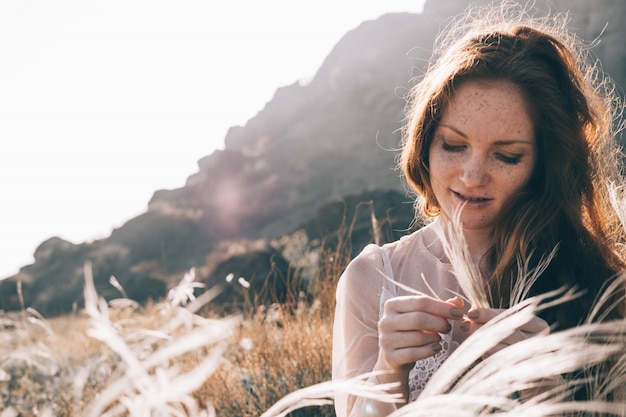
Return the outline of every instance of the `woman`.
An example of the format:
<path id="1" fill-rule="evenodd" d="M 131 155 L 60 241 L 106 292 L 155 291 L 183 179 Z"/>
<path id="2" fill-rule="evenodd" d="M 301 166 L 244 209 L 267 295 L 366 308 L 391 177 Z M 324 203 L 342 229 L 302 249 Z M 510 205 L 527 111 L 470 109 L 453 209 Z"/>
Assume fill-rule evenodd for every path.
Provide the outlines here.
<path id="1" fill-rule="evenodd" d="M 439 366 L 464 339 L 512 304 L 512 290 L 517 280 L 520 259 L 534 266 L 556 249 L 556 254 L 528 292 L 535 296 L 564 286 L 584 290 L 582 296 L 544 311 L 505 340 L 495 350 L 540 333 L 569 328 L 586 320 L 596 297 L 617 273 L 625 270 L 624 232 L 606 186 L 611 181 L 621 183 L 613 127 L 615 98 L 605 79 L 600 78 L 575 37 L 566 30 L 565 23 L 554 17 L 542 22 L 490 12 L 453 25 L 421 82 L 411 90 L 400 166 L 425 218 L 433 220 L 417 231 L 383 247 L 369 245 L 349 265 L 338 284 L 333 347 L 333 377 L 352 377 L 373 371 L 380 373 L 370 378 L 376 382 L 398 382 L 405 402 L 414 400 Z M 457 212 L 473 266 L 481 275 L 490 306 L 470 306 L 464 299 L 442 241 Z M 367 402 L 354 398 L 335 398 L 337 416 L 391 413 L 394 406 Z M 623 303 L 604 312 L 604 320 L 624 317 Z"/>

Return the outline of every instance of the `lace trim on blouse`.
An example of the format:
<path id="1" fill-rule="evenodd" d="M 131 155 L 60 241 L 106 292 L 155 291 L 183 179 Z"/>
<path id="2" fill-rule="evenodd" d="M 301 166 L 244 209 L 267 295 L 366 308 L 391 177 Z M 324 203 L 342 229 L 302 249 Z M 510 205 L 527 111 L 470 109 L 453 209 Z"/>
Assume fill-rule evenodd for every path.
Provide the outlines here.
<path id="1" fill-rule="evenodd" d="M 440 334 L 441 340 L 442 350 L 430 357 L 417 361 L 414 367 L 409 373 L 408 381 L 409 389 L 409 400 L 413 401 L 417 399 L 434 373 L 438 370 L 441 365 L 459 345 L 458 341 L 453 341 L 451 334 Z M 392 282 L 394 276 L 390 258 L 385 248 L 383 246 L 381 253 L 384 271 L 388 279 L 384 279 L 380 300 L 380 305 L 379 316 L 382 316 L 384 303 L 388 300 L 397 296 L 397 288 Z"/>

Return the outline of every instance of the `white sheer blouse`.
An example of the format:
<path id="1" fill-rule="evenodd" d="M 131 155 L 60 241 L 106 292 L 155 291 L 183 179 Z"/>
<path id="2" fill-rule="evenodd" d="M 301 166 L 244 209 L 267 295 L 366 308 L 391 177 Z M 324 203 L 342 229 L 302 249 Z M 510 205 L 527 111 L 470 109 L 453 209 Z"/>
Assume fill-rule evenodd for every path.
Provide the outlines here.
<path id="1" fill-rule="evenodd" d="M 383 246 L 369 245 L 350 263 L 340 278 L 336 292 L 337 302 L 335 314 L 333 336 L 333 378 L 349 378 L 372 371 L 378 356 L 378 322 L 384 302 L 391 297 L 411 294 L 385 277 L 432 297 L 444 300 L 452 298 L 461 292 L 440 240 L 437 228 L 441 227 L 437 220 L 421 229 L 392 243 Z M 459 326 L 459 321 L 452 321 L 452 332 L 442 336 L 442 350 L 434 356 L 418 361 L 409 376 L 410 400 L 415 400 L 433 374 L 463 339 Z M 349 396 L 338 395 L 335 399 L 337 417 L 349 416 Z M 362 415 L 357 405 L 354 415 Z"/>

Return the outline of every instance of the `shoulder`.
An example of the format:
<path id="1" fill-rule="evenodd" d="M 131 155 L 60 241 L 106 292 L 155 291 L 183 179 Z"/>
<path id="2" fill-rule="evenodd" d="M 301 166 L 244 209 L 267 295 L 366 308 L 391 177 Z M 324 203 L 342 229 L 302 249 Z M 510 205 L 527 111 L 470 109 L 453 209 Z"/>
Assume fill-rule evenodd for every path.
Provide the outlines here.
<path id="1" fill-rule="evenodd" d="M 434 221 L 409 234 L 408 234 L 393 242 L 383 245 L 383 249 L 393 258 L 415 255 L 415 252 L 430 252 L 438 257 L 442 257 L 443 248 L 441 247 L 439 233 L 440 227 L 438 222 Z"/>
<path id="2" fill-rule="evenodd" d="M 353 259 L 349 263 L 340 278 L 340 285 L 355 287 L 361 286 L 365 283 L 379 282 L 382 276 L 381 272 L 383 267 L 381 252 L 381 247 L 374 244 L 369 244 Z"/>
<path id="3" fill-rule="evenodd" d="M 383 279 L 382 266 L 382 260 L 380 254 L 381 247 L 371 244 L 363 249 L 348 265 L 340 277 L 336 289 L 336 313 L 340 316 L 357 316 L 366 321 L 373 320 L 378 316 L 379 306 L 379 299 L 382 288 Z"/>
<path id="4" fill-rule="evenodd" d="M 348 265 L 339 280 L 339 286 L 346 290 L 362 292 L 375 288 L 378 292 L 382 286 L 385 274 L 381 251 L 386 251 L 395 267 L 405 264 L 406 260 L 410 258 L 411 265 L 415 262 L 421 263 L 424 257 L 431 257 L 430 250 L 425 243 L 436 238 L 432 223 L 393 242 L 380 246 L 373 244 L 367 245 Z"/>

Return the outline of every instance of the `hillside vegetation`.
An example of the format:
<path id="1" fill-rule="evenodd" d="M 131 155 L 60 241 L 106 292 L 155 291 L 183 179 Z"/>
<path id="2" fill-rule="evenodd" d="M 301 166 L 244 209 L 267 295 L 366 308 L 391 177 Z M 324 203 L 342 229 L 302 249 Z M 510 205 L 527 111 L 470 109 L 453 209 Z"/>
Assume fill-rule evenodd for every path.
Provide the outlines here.
<path id="1" fill-rule="evenodd" d="M 330 379 L 330 352 L 336 278 L 348 260 L 343 244 L 331 253 L 327 252 L 315 279 L 316 297 L 308 299 L 294 287 L 289 288 L 289 295 L 282 304 L 257 305 L 250 297 L 239 314 L 230 315 L 213 306 L 206 295 L 220 293 L 215 287 L 198 299 L 193 295 L 201 284 L 195 281 L 195 271 L 190 271 L 163 301 L 142 306 L 126 298 L 116 298 L 107 303 L 102 299 L 97 300 L 89 266 L 85 269 L 87 310 L 47 319 L 29 307 L 16 314 L 0 313 L 0 408 L 2 417 L 17 416 L 101 416 L 179 415 L 192 417 L 205 416 L 217 409 L 217 416 L 259 416 L 287 394 Z M 306 416 L 333 416 L 333 408 L 327 405 L 306 408 L 291 415 Z M 241 293 L 247 298 L 247 281 L 237 280 Z M 113 280 L 111 285 L 124 292 Z"/>

